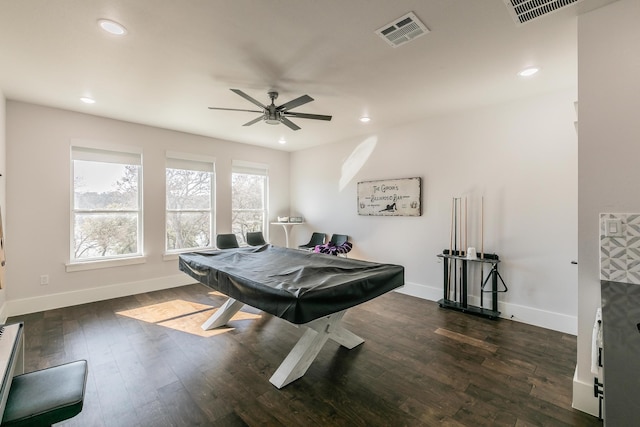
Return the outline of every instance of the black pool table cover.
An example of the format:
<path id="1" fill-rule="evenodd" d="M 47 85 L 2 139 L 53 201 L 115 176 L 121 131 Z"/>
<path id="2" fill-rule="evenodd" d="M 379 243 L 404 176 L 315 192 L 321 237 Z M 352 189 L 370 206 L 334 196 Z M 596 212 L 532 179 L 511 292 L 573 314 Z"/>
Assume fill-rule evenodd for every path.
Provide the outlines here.
<path id="1" fill-rule="evenodd" d="M 296 324 L 302 324 L 344 310 L 375 298 L 387 292 L 404 285 L 404 266 L 376 263 L 268 245 L 254 247 L 184 253 L 179 256 L 179 269 L 205 285 L 234 299 Z"/>

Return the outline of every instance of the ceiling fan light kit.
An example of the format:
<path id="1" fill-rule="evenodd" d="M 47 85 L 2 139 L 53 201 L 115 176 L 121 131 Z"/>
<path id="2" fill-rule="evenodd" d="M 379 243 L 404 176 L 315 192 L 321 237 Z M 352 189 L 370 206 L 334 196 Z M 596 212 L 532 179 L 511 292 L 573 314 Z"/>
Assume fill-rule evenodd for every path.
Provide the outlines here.
<path id="1" fill-rule="evenodd" d="M 271 105 L 265 105 L 238 89 L 232 89 L 230 90 L 262 109 L 262 111 L 256 110 L 235 109 L 231 108 L 209 107 L 209 109 L 217 110 L 234 111 L 261 113 L 261 116 L 246 123 L 242 126 L 249 126 L 261 121 L 271 125 L 284 124 L 292 130 L 297 130 L 301 129 L 287 117 L 330 121 L 333 116 L 292 112 L 290 110 L 315 100 L 308 95 L 304 95 L 279 106 L 275 106 L 275 101 L 278 97 L 278 92 L 274 91 L 267 92 L 271 101 Z"/>

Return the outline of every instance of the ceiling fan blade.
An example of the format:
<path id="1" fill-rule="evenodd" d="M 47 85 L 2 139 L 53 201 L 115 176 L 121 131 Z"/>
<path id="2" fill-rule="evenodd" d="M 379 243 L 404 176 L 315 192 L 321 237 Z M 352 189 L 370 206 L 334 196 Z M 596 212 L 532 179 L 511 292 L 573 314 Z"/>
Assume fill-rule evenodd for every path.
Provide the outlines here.
<path id="1" fill-rule="evenodd" d="M 230 89 L 230 90 L 249 101 L 250 102 L 264 109 L 268 108 L 267 107 L 242 91 L 238 89 Z"/>
<path id="2" fill-rule="evenodd" d="M 254 124 L 262 120 L 263 120 L 263 116 L 259 116 L 259 117 L 248 122 L 243 125 L 244 126 L 249 126 Z"/>
<path id="3" fill-rule="evenodd" d="M 332 118 L 332 116 L 326 115 L 321 115 L 313 114 L 301 113 L 284 111 L 283 114 L 289 117 L 320 120 L 330 121 Z"/>
<path id="4" fill-rule="evenodd" d="M 258 113 L 262 113 L 262 111 L 254 110 L 239 109 L 227 108 L 212 107 L 208 107 L 209 109 L 216 110 L 234 111 L 249 112 Z"/>
<path id="5" fill-rule="evenodd" d="M 286 118 L 282 116 L 281 121 L 281 122 L 293 130 L 297 130 L 301 129 L 301 128 Z"/>
<path id="6" fill-rule="evenodd" d="M 291 110 L 292 109 L 307 103 L 313 101 L 314 99 L 307 95 L 304 95 L 297 98 L 279 106 L 276 109 L 279 111 Z"/>

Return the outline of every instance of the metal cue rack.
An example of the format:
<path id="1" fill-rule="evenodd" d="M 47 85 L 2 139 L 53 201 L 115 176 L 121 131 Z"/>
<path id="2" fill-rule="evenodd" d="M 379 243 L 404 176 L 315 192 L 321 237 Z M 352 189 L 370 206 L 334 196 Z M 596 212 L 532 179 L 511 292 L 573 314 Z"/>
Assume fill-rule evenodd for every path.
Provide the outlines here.
<path id="1" fill-rule="evenodd" d="M 440 307 L 452 309 L 493 319 L 497 319 L 500 314 L 498 310 L 498 293 L 508 291 L 507 287 L 498 270 L 499 258 L 497 254 L 485 254 L 478 258 L 467 258 L 464 251 L 456 251 L 444 250 L 442 254 L 436 255 L 443 259 L 444 275 L 444 298 L 438 301 Z M 468 304 L 468 269 L 473 265 L 485 265 L 490 264 L 490 269 L 486 277 L 481 277 L 480 307 Z M 484 293 L 491 293 L 491 309 L 484 308 Z M 498 279 L 505 289 L 498 290 Z M 491 281 L 490 289 L 485 291 L 485 286 Z"/>

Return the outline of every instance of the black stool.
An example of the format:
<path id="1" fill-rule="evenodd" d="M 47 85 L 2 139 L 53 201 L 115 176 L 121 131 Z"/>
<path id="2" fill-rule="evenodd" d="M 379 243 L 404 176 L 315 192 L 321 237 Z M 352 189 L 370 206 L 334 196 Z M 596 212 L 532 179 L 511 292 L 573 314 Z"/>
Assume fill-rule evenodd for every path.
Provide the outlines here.
<path id="1" fill-rule="evenodd" d="M 86 360 L 77 361 L 16 376 L 13 378 L 2 420 L 1 427 L 45 427 L 73 417 L 82 411 L 88 369 Z"/>

